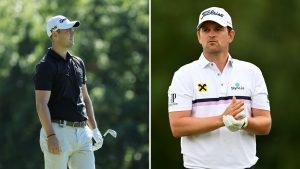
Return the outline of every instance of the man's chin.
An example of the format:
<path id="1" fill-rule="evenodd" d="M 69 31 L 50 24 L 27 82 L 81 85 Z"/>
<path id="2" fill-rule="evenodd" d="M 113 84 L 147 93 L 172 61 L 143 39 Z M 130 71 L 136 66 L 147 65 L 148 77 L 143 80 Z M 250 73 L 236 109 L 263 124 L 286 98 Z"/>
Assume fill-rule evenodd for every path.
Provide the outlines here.
<path id="1" fill-rule="evenodd" d="M 210 49 L 206 50 L 208 53 L 213 54 L 217 54 L 221 52 L 221 50 L 217 49 Z"/>
<path id="2" fill-rule="evenodd" d="M 73 46 L 74 46 L 75 43 L 74 42 L 70 42 L 68 45 L 69 48 Z"/>

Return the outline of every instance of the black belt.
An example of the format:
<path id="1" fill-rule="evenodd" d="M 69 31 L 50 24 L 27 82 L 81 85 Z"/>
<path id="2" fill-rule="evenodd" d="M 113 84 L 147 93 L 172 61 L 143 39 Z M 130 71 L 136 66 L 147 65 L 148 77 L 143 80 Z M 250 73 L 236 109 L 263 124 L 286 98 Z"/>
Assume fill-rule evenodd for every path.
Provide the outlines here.
<path id="1" fill-rule="evenodd" d="M 77 122 L 73 122 L 62 120 L 52 120 L 52 122 L 57 123 L 62 127 L 65 125 L 73 127 L 80 127 L 82 128 L 86 126 L 87 125 L 87 121 Z"/>

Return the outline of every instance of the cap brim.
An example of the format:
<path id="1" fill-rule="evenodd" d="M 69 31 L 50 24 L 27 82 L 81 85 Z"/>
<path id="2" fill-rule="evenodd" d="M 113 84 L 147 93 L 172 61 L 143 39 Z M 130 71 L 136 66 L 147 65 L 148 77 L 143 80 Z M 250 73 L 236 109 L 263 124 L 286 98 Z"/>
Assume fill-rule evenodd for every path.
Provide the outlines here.
<path id="1" fill-rule="evenodd" d="M 73 27 L 79 27 L 80 23 L 79 21 L 71 21 L 67 23 L 59 26 L 58 29 L 69 29 Z"/>
<path id="2" fill-rule="evenodd" d="M 79 27 L 80 25 L 80 21 L 72 21 L 76 23 L 72 26 L 75 27 Z"/>
<path id="3" fill-rule="evenodd" d="M 198 30 L 200 28 L 203 23 L 207 21 L 211 21 L 216 23 L 224 27 L 230 26 L 226 24 L 228 23 L 226 23 L 222 22 L 222 21 L 214 16 L 210 16 L 212 17 L 207 17 L 204 19 L 200 21 L 202 22 L 198 23 L 197 28 Z"/>

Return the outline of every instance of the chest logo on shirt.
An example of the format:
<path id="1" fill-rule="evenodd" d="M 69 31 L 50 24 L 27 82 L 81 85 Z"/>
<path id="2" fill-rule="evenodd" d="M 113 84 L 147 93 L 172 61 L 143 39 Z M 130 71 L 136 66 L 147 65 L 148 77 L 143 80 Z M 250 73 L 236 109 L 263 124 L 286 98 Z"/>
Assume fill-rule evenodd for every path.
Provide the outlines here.
<path id="1" fill-rule="evenodd" d="M 208 87 L 207 84 L 203 83 L 204 84 L 200 83 L 198 85 L 198 91 L 201 92 L 207 92 L 208 91 Z"/>
<path id="2" fill-rule="evenodd" d="M 231 90 L 244 90 L 245 89 L 243 85 L 242 87 L 239 82 L 237 82 L 233 85 L 235 86 L 231 86 Z"/>

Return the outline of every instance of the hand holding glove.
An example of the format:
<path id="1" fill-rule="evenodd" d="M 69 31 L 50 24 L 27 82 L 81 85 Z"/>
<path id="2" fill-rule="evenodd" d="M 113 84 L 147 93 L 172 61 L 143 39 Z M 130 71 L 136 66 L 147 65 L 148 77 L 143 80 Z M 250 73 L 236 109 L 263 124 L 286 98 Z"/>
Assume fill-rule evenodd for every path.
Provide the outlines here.
<path id="1" fill-rule="evenodd" d="M 92 130 L 93 134 L 93 138 L 95 141 L 95 143 L 93 145 L 93 151 L 95 151 L 101 148 L 103 144 L 103 138 L 101 134 L 101 133 L 98 128 L 96 128 Z"/>
<path id="2" fill-rule="evenodd" d="M 231 131 L 234 132 L 246 127 L 248 123 L 248 119 L 246 115 L 245 115 L 243 111 L 244 109 L 244 102 L 243 100 L 237 101 L 235 96 L 233 96 L 232 99 L 232 101 L 223 114 L 223 122 L 226 127 Z"/>
<path id="3" fill-rule="evenodd" d="M 241 129 L 246 127 L 248 124 L 248 118 L 247 116 L 243 116 L 243 118 L 239 120 L 237 120 L 231 115 L 224 115 L 223 118 L 223 122 L 228 129 L 233 132 L 235 132 Z"/>

